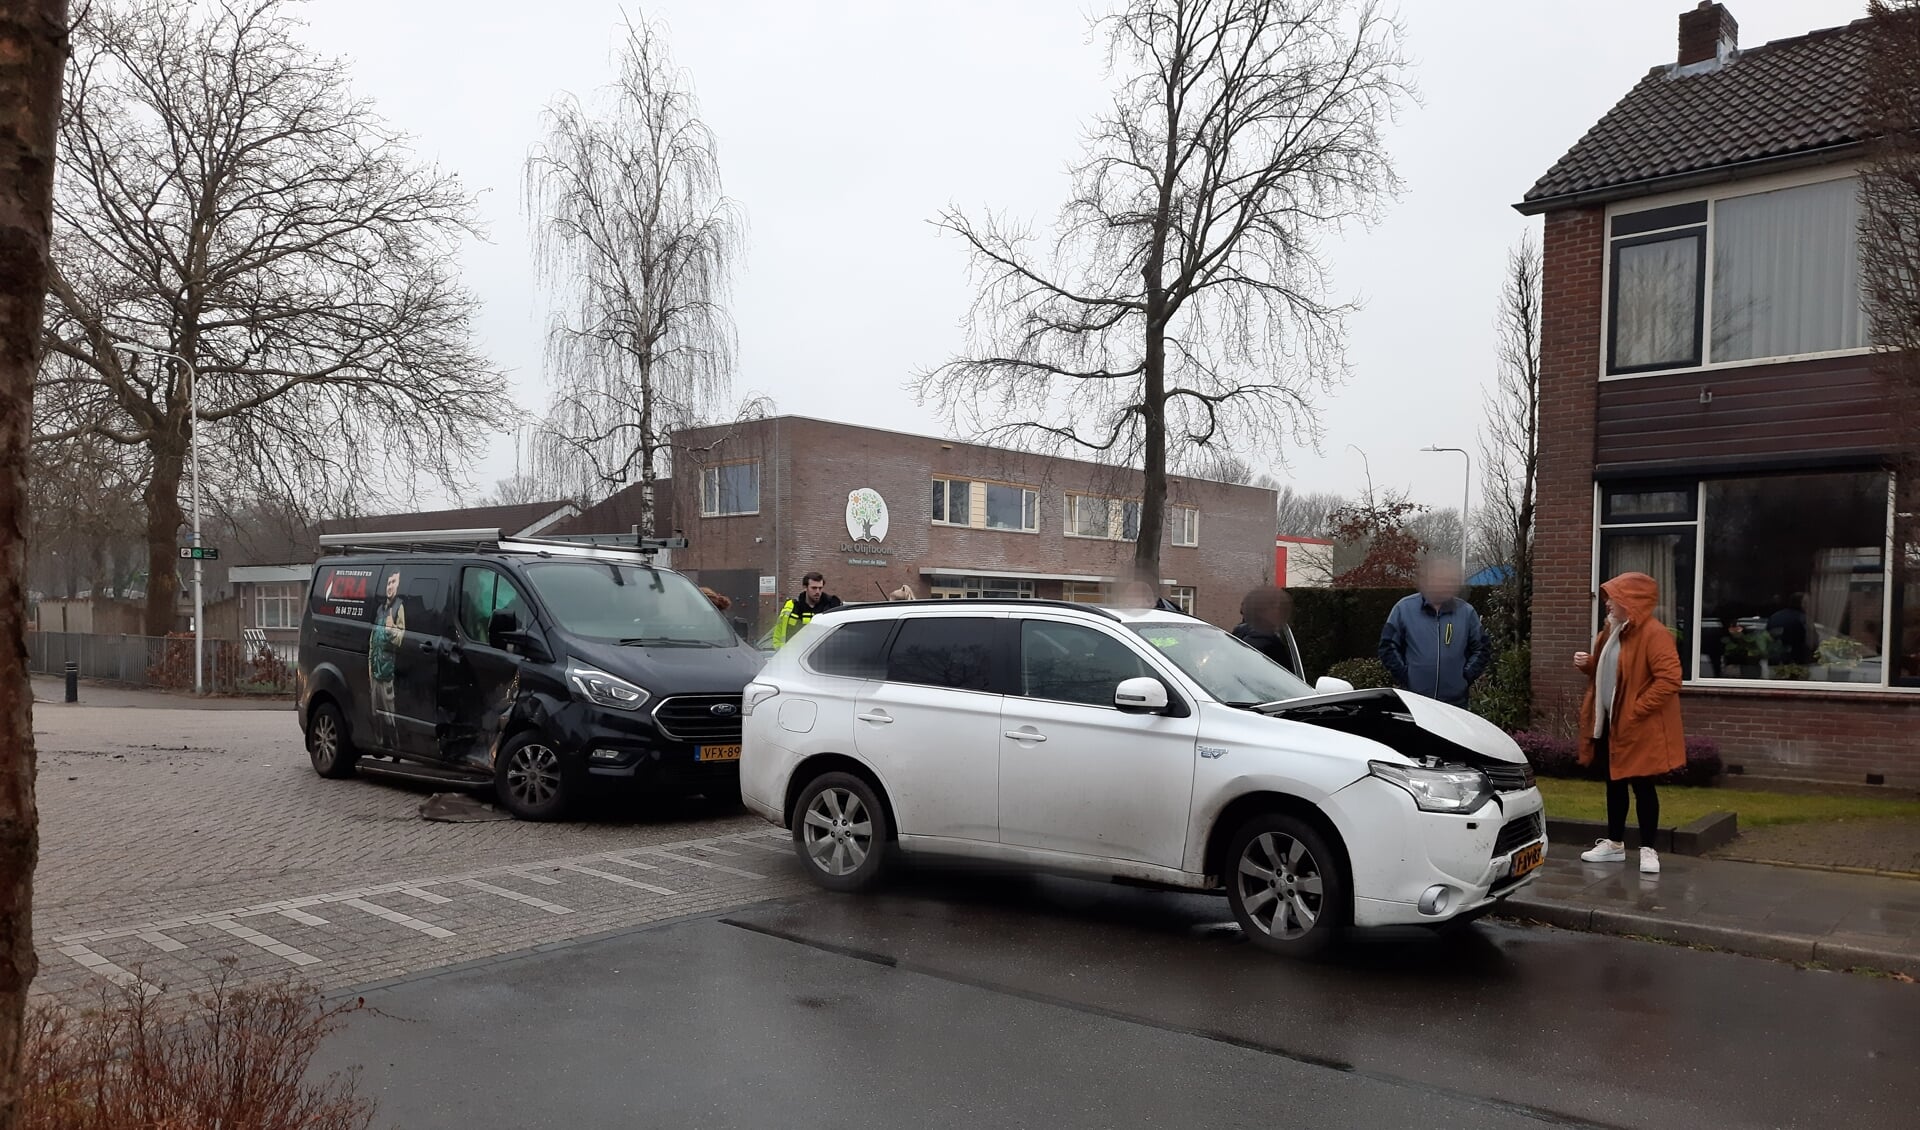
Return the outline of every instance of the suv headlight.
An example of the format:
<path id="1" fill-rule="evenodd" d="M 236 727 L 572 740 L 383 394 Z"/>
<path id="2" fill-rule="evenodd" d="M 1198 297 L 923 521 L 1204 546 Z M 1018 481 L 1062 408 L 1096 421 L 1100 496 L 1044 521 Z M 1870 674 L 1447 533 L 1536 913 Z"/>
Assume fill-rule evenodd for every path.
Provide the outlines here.
<path id="1" fill-rule="evenodd" d="M 567 669 L 567 679 L 578 697 L 601 707 L 625 711 L 635 711 L 641 708 L 650 697 L 649 693 L 627 681 L 593 668 L 577 664 L 570 664 Z"/>
<path id="2" fill-rule="evenodd" d="M 1421 811 L 1462 814 L 1477 811 L 1492 795 L 1491 785 L 1483 771 L 1469 768 L 1430 768 L 1375 761 L 1368 763 L 1372 775 L 1402 788 L 1412 796 Z"/>

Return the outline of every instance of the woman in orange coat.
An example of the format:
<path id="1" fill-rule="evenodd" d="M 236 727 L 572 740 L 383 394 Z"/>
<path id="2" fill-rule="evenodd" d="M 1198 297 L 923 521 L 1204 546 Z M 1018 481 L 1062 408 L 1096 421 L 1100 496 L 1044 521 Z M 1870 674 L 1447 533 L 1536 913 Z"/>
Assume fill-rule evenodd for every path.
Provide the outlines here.
<path id="1" fill-rule="evenodd" d="M 1661 868 L 1653 845 L 1660 812 L 1654 779 L 1685 766 L 1685 751 L 1679 703 L 1682 669 L 1673 635 L 1654 615 L 1658 597 L 1658 583 L 1643 573 L 1624 573 L 1600 587 L 1609 614 L 1590 652 L 1578 652 L 1573 663 L 1589 680 L 1582 706 L 1579 763 L 1585 767 L 1599 758 L 1608 768 L 1608 836 L 1582 855 L 1584 861 L 1598 863 L 1625 861 L 1624 835 L 1630 788 L 1638 810 L 1641 838 L 1640 871 L 1656 875 Z"/>

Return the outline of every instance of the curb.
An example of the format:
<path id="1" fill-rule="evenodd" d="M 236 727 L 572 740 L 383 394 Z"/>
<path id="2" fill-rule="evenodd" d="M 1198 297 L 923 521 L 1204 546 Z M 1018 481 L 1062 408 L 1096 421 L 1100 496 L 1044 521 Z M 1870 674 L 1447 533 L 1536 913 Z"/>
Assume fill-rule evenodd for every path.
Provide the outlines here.
<path id="1" fill-rule="evenodd" d="M 1683 945 L 1708 947 L 1739 954 L 1803 964 L 1820 963 L 1840 969 L 1863 968 L 1920 977 L 1920 954 L 1799 935 L 1788 935 L 1632 913 L 1563 902 L 1530 899 L 1517 894 L 1500 903 L 1493 916 L 1529 920 L 1570 931 L 1646 938 Z"/>

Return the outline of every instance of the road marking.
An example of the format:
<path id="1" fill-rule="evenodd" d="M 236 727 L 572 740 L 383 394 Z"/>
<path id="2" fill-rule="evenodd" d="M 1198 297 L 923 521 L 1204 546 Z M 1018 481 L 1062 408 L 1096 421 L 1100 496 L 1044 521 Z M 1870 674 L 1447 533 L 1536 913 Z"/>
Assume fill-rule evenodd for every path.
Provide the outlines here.
<path id="1" fill-rule="evenodd" d="M 608 853 L 598 858 L 610 862 L 614 862 L 638 869 L 650 871 L 656 871 L 660 869 L 655 865 L 631 859 L 616 853 Z"/>
<path id="2" fill-rule="evenodd" d="M 571 909 L 522 893 L 490 884 L 476 879 L 463 880 L 463 885 L 520 903 L 538 908 L 552 914 L 566 914 L 573 913 Z"/>
<path id="3" fill-rule="evenodd" d="M 453 901 L 446 897 L 416 887 L 400 888 L 398 892 L 431 904 L 448 904 Z"/>
<path id="4" fill-rule="evenodd" d="M 169 937 L 157 930 L 149 930 L 138 933 L 138 937 L 164 952 L 178 952 L 187 949 L 185 945 Z"/>
<path id="5" fill-rule="evenodd" d="M 598 878 L 621 885 L 645 890 L 662 895 L 672 895 L 677 893 L 665 888 L 631 879 L 626 877 L 586 867 L 569 865 L 563 869 Z"/>
<path id="6" fill-rule="evenodd" d="M 312 926 L 327 925 L 327 920 L 298 909 L 287 908 L 277 911 L 278 914 L 303 925 Z"/>
<path id="7" fill-rule="evenodd" d="M 70 944 L 59 948 L 61 952 L 89 970 L 124 988 L 138 988 L 144 995 L 153 995 L 159 992 L 156 987 L 141 980 L 133 974 L 82 944 Z"/>
<path id="8" fill-rule="evenodd" d="M 303 966 L 319 964 L 320 959 L 233 920 L 213 920 L 206 924 L 283 958 L 297 965 Z"/>
<path id="9" fill-rule="evenodd" d="M 552 886 L 561 884 L 560 880 L 547 876 L 524 871 L 510 871 L 505 873 L 538 884 Z"/>
<path id="10" fill-rule="evenodd" d="M 792 850 L 790 843 L 784 844 L 779 844 L 768 842 L 758 834 L 739 837 L 732 841 L 733 842 L 778 854 L 787 854 Z"/>
<path id="11" fill-rule="evenodd" d="M 722 872 L 749 879 L 764 880 L 768 876 L 668 851 L 656 850 L 643 852 L 654 856 Z"/>
<path id="12" fill-rule="evenodd" d="M 394 923 L 436 938 L 449 938 L 454 936 L 454 932 L 382 906 L 370 903 L 360 898 L 349 898 L 344 900 L 344 904 Z"/>

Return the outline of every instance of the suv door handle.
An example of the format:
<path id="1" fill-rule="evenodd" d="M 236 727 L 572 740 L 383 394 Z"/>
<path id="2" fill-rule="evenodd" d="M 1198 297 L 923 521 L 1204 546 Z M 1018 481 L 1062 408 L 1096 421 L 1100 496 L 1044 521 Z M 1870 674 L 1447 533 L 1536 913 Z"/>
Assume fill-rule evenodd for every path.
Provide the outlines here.
<path id="1" fill-rule="evenodd" d="M 1048 740 L 1046 736 L 1030 728 L 1024 728 L 1019 730 L 1009 730 L 1004 732 L 1005 737 L 1016 741 L 1040 743 Z"/>
<path id="2" fill-rule="evenodd" d="M 894 721 L 890 716 L 883 712 L 875 712 L 856 715 L 857 719 L 862 721 L 879 724 L 890 724 Z"/>

